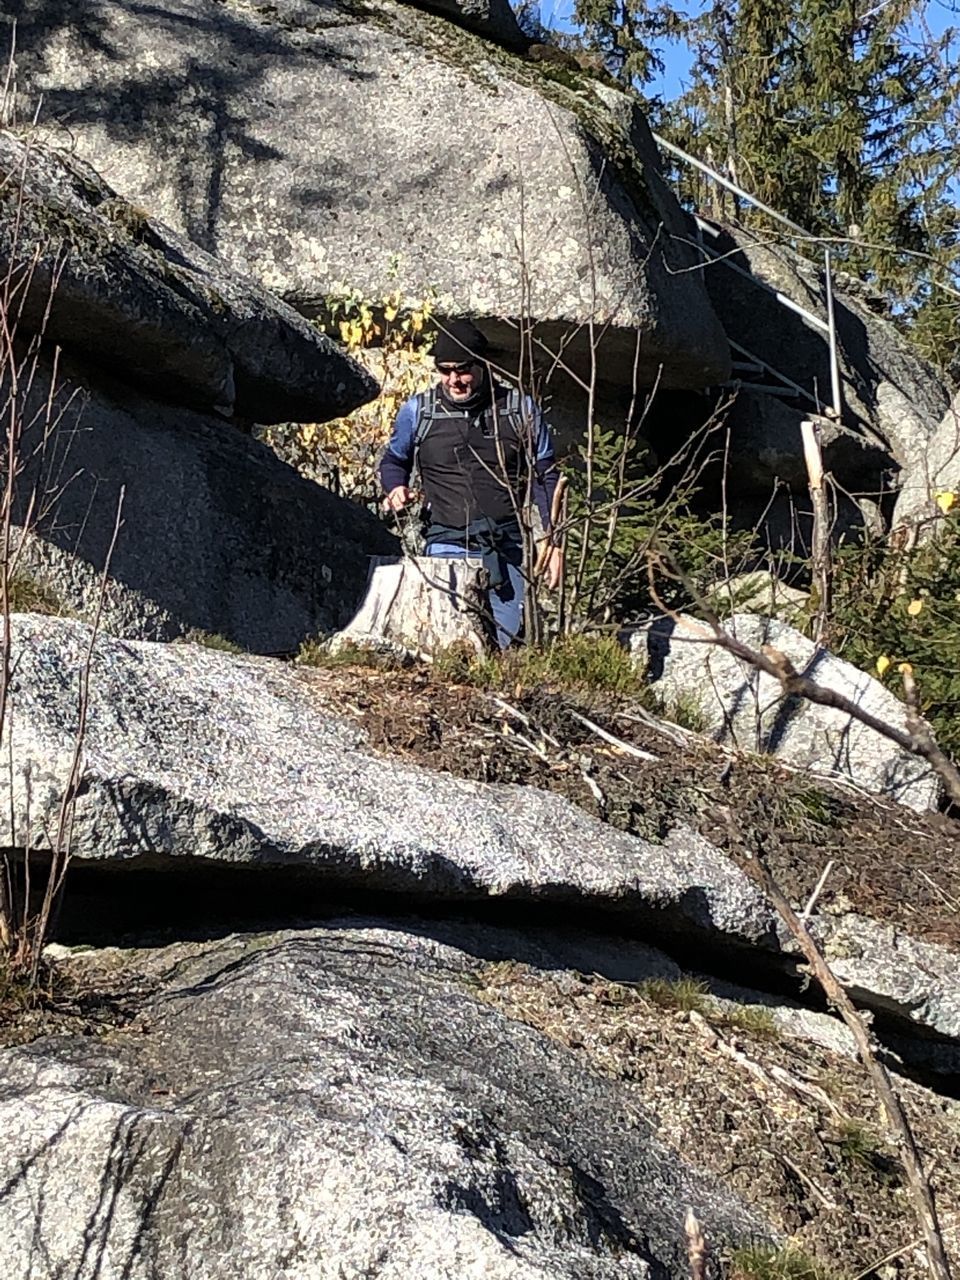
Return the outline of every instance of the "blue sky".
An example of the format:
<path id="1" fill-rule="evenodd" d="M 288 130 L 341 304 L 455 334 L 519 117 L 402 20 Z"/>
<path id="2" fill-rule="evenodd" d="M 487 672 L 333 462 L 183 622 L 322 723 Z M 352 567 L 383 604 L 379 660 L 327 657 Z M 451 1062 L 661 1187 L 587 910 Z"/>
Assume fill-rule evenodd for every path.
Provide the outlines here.
<path id="1" fill-rule="evenodd" d="M 665 72 L 650 83 L 647 92 L 668 100 L 678 95 L 684 87 L 684 80 L 689 69 L 690 59 L 685 48 L 676 43 L 664 47 L 661 51 L 665 64 Z M 932 33 L 938 35 L 951 25 L 960 26 L 960 0 L 929 0 L 924 6 L 926 20 Z M 540 0 L 541 21 L 547 29 L 563 29 L 569 26 L 573 5 L 572 0 Z M 691 0 L 690 12 L 702 7 L 704 0 Z"/>

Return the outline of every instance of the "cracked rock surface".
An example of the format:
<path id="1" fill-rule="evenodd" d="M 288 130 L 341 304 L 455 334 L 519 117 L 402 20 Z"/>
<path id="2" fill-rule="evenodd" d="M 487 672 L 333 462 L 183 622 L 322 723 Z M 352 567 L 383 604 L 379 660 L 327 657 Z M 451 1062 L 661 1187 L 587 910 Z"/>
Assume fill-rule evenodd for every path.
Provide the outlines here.
<path id="1" fill-rule="evenodd" d="M 390 1280 L 629 1280 L 682 1273 L 684 1253 L 682 1213 L 692 1203 L 715 1241 L 769 1235 L 761 1220 L 739 1200 L 659 1143 L 628 1089 L 581 1065 L 573 1053 L 472 997 L 448 947 L 436 954 L 411 935 L 375 929 L 336 929 L 168 947 L 139 959 L 150 994 L 129 1026 L 99 1041 L 44 1041 L 0 1055 L 3 1130 L 12 1136 L 0 1154 L 0 1265 L 6 1275 L 53 1277 L 66 1267 L 93 1266 L 100 1280 L 177 1276 L 189 1280 L 283 1277 L 316 1280 L 374 1274 Z"/>

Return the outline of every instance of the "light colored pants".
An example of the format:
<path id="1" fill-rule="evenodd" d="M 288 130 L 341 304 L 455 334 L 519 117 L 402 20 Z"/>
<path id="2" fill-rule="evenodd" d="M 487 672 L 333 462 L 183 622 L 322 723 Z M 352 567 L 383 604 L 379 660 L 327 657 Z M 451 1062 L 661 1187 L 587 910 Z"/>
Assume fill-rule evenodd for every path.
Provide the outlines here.
<path id="1" fill-rule="evenodd" d="M 525 584 L 522 569 L 523 552 L 521 545 L 507 545 L 500 550 L 499 557 L 503 581 L 500 586 L 489 591 L 489 602 L 496 630 L 497 641 L 500 648 L 505 649 L 517 639 L 522 639 L 522 621 Z M 468 552 L 461 546 L 444 543 L 432 543 L 425 548 L 427 556 L 460 559 L 464 559 L 472 563 L 478 563 L 482 557 Z"/>

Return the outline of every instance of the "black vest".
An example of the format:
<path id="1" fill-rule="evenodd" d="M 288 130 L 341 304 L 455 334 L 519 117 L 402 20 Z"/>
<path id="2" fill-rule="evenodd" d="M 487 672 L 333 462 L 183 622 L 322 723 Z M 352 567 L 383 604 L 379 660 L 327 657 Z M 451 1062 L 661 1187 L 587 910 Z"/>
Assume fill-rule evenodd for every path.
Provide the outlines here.
<path id="1" fill-rule="evenodd" d="M 497 386 L 492 404 L 475 416 L 458 412 L 438 402 L 432 414 L 430 424 L 418 448 L 418 462 L 423 490 L 430 507 L 430 519 L 434 524 L 462 528 L 484 518 L 497 522 L 515 519 L 517 503 L 523 500 L 525 476 L 525 451 L 517 429 L 522 430 L 513 414 L 505 412 L 510 389 Z"/>

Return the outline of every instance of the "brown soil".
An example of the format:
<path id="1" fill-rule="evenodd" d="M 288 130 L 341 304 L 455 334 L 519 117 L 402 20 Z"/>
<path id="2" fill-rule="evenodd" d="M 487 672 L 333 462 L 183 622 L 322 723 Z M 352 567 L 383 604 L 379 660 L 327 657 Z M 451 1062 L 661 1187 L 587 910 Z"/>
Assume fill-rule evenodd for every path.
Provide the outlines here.
<path id="1" fill-rule="evenodd" d="M 47 965 L 35 990 L 8 978 L 0 971 L 0 1048 L 26 1044 L 43 1036 L 58 1035 L 99 1036 L 128 1024 L 136 1013 L 136 1002 L 142 998 L 147 989 L 121 976 L 112 977 L 102 965 L 95 975 L 87 974 L 82 967 Z"/>
<path id="2" fill-rule="evenodd" d="M 753 1205 L 799 1249 L 819 1260 L 826 1275 L 854 1278 L 870 1274 L 888 1280 L 928 1276 L 915 1216 L 896 1149 L 884 1135 L 876 1098 L 857 1062 L 767 1028 L 756 1032 L 736 1026 L 736 1013 L 701 995 L 693 1010 L 663 1008 L 664 990 L 652 997 L 639 988 L 570 973 L 557 977 L 512 962 L 487 966 L 477 977 L 480 996 L 504 1013 L 541 1030 L 584 1056 L 590 1066 L 632 1084 L 642 1107 L 653 1117 L 660 1139 L 698 1168 L 709 1170 Z M 947 1102 L 902 1079 L 896 1084 L 934 1187 L 945 1244 L 955 1263 L 960 1249 L 960 1104 Z M 751 1274 L 817 1280 L 813 1272 L 797 1267 Z M 723 1266 L 722 1274 L 744 1274 L 738 1267 Z"/>
<path id="3" fill-rule="evenodd" d="M 622 699 L 544 689 L 520 689 L 497 695 L 433 678 L 428 670 L 390 671 L 340 667 L 303 672 L 321 690 L 328 706 L 362 723 L 375 750 L 477 780 L 539 786 L 559 793 L 617 827 L 651 840 L 663 839 L 672 827 L 686 823 L 739 860 L 757 850 L 791 901 L 805 903 L 829 860 L 834 862 L 818 904 L 825 911 L 853 910 L 897 925 L 916 937 L 960 947 L 960 823 L 939 814 L 924 814 L 816 779 L 759 756 L 733 756 L 700 736 L 676 734 L 643 721 L 643 708 Z M 623 742 L 655 755 L 657 761 L 643 761 L 608 743 L 574 717 L 584 715 Z"/>

